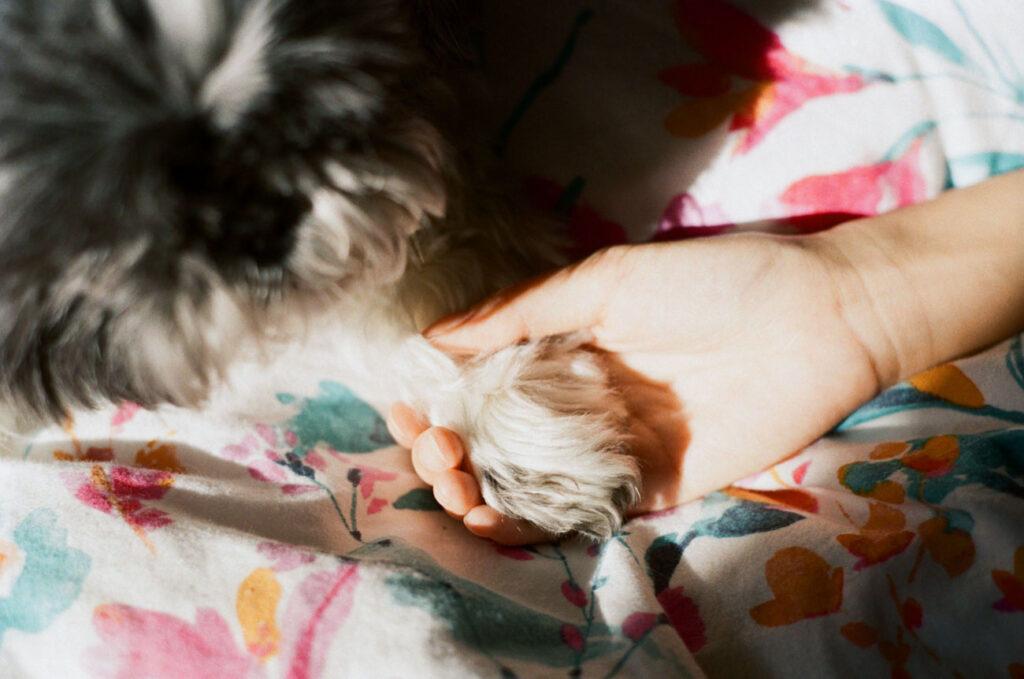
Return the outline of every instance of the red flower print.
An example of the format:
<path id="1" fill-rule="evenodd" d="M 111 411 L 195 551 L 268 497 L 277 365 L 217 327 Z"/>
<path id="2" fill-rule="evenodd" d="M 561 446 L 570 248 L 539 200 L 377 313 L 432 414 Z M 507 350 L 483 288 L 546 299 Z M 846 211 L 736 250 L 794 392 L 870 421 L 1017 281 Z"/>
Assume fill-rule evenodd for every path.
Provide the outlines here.
<path id="1" fill-rule="evenodd" d="M 618 223 L 602 217 L 593 207 L 579 200 L 572 187 L 564 187 L 556 182 L 538 177 L 530 177 L 525 180 L 525 189 L 531 203 L 539 210 L 557 215 L 564 218 L 568 235 L 572 243 L 572 249 L 568 254 L 574 260 L 582 259 L 606 246 L 626 243 L 628 239 L 624 228 Z M 573 194 L 574 199 L 571 205 L 564 207 L 559 204 L 565 199 L 567 194 Z"/>
<path id="2" fill-rule="evenodd" d="M 668 67 L 659 73 L 660 81 L 690 98 L 667 116 L 664 126 L 672 134 L 684 137 L 701 136 L 728 119 L 730 131 L 746 131 L 735 151 L 745 153 L 759 143 L 781 120 L 813 98 L 861 90 L 867 82 L 858 74 L 837 75 L 816 67 L 788 51 L 778 36 L 748 14 L 722 0 L 677 0 L 674 7 L 675 25 L 683 39 L 703 58 L 705 62 Z"/>
<path id="3" fill-rule="evenodd" d="M 578 653 L 582 652 L 584 648 L 584 640 L 579 628 L 569 624 L 563 624 L 560 631 L 562 640 L 569 648 Z"/>
<path id="4" fill-rule="evenodd" d="M 561 591 L 564 597 L 571 603 L 576 606 L 581 608 L 586 606 L 588 600 L 585 592 L 574 582 L 567 580 L 561 584 Z"/>
<path id="5" fill-rule="evenodd" d="M 991 576 L 994 583 L 1003 595 L 1003 599 L 994 604 L 995 609 L 1008 612 L 1024 612 L 1024 546 L 1017 548 L 1014 554 L 1014 563 L 1013 572 L 998 569 L 991 571 Z"/>
<path id="6" fill-rule="evenodd" d="M 682 586 L 666 589 L 657 594 L 657 599 L 662 606 L 669 621 L 691 652 L 695 652 L 701 649 L 707 642 L 705 625 L 697 605 L 691 598 L 684 596 Z"/>
<path id="7" fill-rule="evenodd" d="M 635 642 L 643 638 L 658 622 L 658 617 L 656 613 L 642 612 L 634 612 L 625 619 L 622 625 L 623 634 Z"/>

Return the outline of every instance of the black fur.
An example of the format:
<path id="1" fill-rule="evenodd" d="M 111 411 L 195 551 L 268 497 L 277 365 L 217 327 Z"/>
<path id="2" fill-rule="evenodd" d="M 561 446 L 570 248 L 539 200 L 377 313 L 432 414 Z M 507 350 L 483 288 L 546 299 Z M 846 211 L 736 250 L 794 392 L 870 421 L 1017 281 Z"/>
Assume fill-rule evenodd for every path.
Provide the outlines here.
<path id="1" fill-rule="evenodd" d="M 130 399 L 146 405 L 189 400 L 194 392 L 171 386 L 140 358 L 140 343 L 159 337 L 183 371 L 191 372 L 201 392 L 226 347 L 213 347 L 198 329 L 211 321 L 213 292 L 221 288 L 253 308 L 311 282 L 288 268 L 301 224 L 311 215 L 311 192 L 334 184 L 323 168 L 336 160 L 357 174 L 390 173 L 388 154 L 423 167 L 430 163 L 393 133 L 410 120 L 429 116 L 421 44 L 404 3 L 386 0 L 280 0 L 273 3 L 273 41 L 265 53 L 266 85 L 226 127 L 200 100 L 203 83 L 229 51 L 236 28 L 257 0 L 206 0 L 222 10 L 223 27 L 212 36 L 207 60 L 197 73 L 170 47 L 148 0 L 6 0 L 0 4 L 0 392 L 37 412 L 59 415 L 70 405 L 90 405 L 99 399 Z M 374 192 L 333 186 L 354 205 L 369 210 Z"/>

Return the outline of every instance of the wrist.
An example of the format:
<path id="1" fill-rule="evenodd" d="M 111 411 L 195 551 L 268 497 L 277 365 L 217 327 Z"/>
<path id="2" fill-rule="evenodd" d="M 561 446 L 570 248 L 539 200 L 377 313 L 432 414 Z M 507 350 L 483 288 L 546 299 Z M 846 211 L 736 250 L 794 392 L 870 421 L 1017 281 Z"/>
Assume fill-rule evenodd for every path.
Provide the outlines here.
<path id="1" fill-rule="evenodd" d="M 931 201 L 884 215 L 857 220 L 806 239 L 826 263 L 834 281 L 838 308 L 875 365 L 881 389 L 934 366 L 976 352 L 1024 329 L 1024 172 L 1017 172 L 994 178 L 969 188 L 951 191 Z"/>
<path id="2" fill-rule="evenodd" d="M 807 237 L 807 245 L 821 260 L 829 275 L 837 311 L 851 334 L 861 347 L 874 373 L 876 393 L 932 365 L 936 362 L 932 329 L 924 303 L 897 254 L 899 226 L 895 224 L 879 224 L 880 220 L 892 221 L 892 217 L 879 217 L 853 221 L 827 232 Z"/>

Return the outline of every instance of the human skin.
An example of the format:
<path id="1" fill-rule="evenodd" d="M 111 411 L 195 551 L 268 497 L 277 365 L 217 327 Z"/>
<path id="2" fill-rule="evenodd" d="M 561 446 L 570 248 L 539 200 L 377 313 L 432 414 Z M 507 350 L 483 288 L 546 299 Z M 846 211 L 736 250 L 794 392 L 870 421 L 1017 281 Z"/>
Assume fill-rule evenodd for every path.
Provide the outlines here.
<path id="1" fill-rule="evenodd" d="M 680 505 L 774 464 L 812 443 L 879 391 L 932 366 L 972 353 L 1024 329 L 1024 172 L 1015 172 L 885 215 L 856 220 L 819 234 L 789 237 L 747 233 L 681 242 L 612 247 L 581 262 L 501 292 L 466 312 L 441 320 L 424 333 L 438 347 L 457 355 L 489 352 L 522 340 L 581 330 L 590 331 L 594 348 L 605 353 L 612 380 L 627 402 L 634 450 L 643 471 L 643 496 L 630 513 L 636 515 Z M 471 455 L 455 432 L 434 426 L 404 404 L 395 404 L 388 416 L 388 427 L 398 443 L 411 449 L 415 472 L 432 487 L 438 502 L 473 533 L 509 545 L 533 543 L 551 537 L 484 504 L 471 468 Z"/>

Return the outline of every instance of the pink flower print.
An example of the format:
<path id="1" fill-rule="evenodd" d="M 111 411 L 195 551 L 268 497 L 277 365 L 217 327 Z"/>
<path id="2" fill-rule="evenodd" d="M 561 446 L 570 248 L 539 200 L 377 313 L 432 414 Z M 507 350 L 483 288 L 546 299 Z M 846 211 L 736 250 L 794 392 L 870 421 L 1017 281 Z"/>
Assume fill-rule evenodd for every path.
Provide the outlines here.
<path id="1" fill-rule="evenodd" d="M 322 675 L 329 645 L 337 638 L 337 631 L 346 620 L 351 610 L 354 594 L 358 580 L 358 569 L 355 564 L 345 563 L 333 571 L 315 573 L 306 578 L 292 596 L 282 618 L 281 628 L 288 631 L 282 645 L 281 657 L 286 659 L 287 674 L 285 679 L 313 679 Z"/>
<path id="2" fill-rule="evenodd" d="M 381 512 L 388 504 L 388 500 L 381 498 L 373 498 L 367 507 L 366 514 L 371 515 Z"/>
<path id="3" fill-rule="evenodd" d="M 807 461 L 792 470 L 792 478 L 797 485 L 801 485 L 803 482 L 811 462 Z"/>
<path id="4" fill-rule="evenodd" d="M 123 402 L 118 408 L 111 419 L 110 425 L 112 429 L 118 428 L 133 418 L 141 408 L 139 404 L 128 402 Z"/>
<path id="5" fill-rule="evenodd" d="M 808 101 L 819 97 L 843 93 L 853 93 L 863 88 L 864 82 L 859 74 L 842 77 L 802 72 L 780 78 L 769 84 L 762 84 L 757 97 L 737 113 L 730 124 L 730 131 L 747 130 L 736 150 L 737 153 L 745 153 L 757 144 L 787 116 L 801 107 Z"/>
<path id="6" fill-rule="evenodd" d="M 153 547 L 148 537 L 148 532 L 171 524 L 172 520 L 164 511 L 146 506 L 143 501 L 161 499 L 173 485 L 174 478 L 171 473 L 160 470 L 138 469 L 123 467 L 114 467 L 108 472 L 102 465 L 94 465 L 89 475 L 70 473 L 64 476 L 65 482 L 74 493 L 76 498 L 88 506 L 104 513 L 121 517 L 152 552 Z"/>
<path id="7" fill-rule="evenodd" d="M 494 544 L 495 548 L 498 553 L 507 558 L 519 561 L 526 561 L 533 560 L 535 557 L 533 553 L 527 549 L 516 547 L 510 547 Z"/>
<path id="8" fill-rule="evenodd" d="M 259 442 L 254 435 L 247 435 L 241 443 L 228 445 L 222 448 L 220 455 L 225 459 L 237 462 L 243 462 L 249 459 L 259 448 Z"/>
<path id="9" fill-rule="evenodd" d="M 718 204 L 704 205 L 699 204 L 694 196 L 687 192 L 673 197 L 663 212 L 652 241 L 676 240 L 694 237 L 715 235 L 736 227 Z"/>
<path id="10" fill-rule="evenodd" d="M 285 484 L 281 486 L 281 492 L 286 495 L 293 496 L 303 495 L 308 493 L 320 491 L 320 487 L 315 485 L 301 484 Z"/>
<path id="11" fill-rule="evenodd" d="M 269 446 L 274 447 L 278 447 L 278 442 L 276 433 L 273 427 L 260 423 L 254 425 L 253 429 L 260 438 Z"/>
<path id="12" fill-rule="evenodd" d="M 266 450 L 263 457 L 256 459 L 249 463 L 248 468 L 249 475 L 260 481 L 283 484 L 288 480 L 289 476 L 284 467 L 277 463 L 283 459 L 278 453 L 271 450 Z"/>
<path id="13" fill-rule="evenodd" d="M 323 472 L 326 468 L 326 462 L 320 453 L 317 450 L 313 449 L 307 452 L 303 459 L 304 463 L 315 470 Z"/>
<path id="14" fill-rule="evenodd" d="M 97 607 L 93 615 L 93 626 L 102 644 L 87 650 L 85 663 L 95 679 L 133 679 L 140 676 L 149 679 L 178 679 L 182 677 L 224 677 L 253 679 L 265 676 L 258 661 L 237 647 L 235 639 L 226 622 L 212 609 L 198 609 L 194 624 L 168 614 L 144 610 L 121 604 L 110 604 Z"/>
<path id="15" fill-rule="evenodd" d="M 392 481 L 398 478 L 397 473 L 391 472 L 377 468 L 363 465 L 353 465 L 362 474 L 359 483 L 360 493 L 364 499 L 370 498 L 377 482 L 387 482 Z"/>
<path id="16" fill-rule="evenodd" d="M 785 221 L 800 230 L 807 232 L 819 230 L 853 218 L 873 215 L 896 208 L 921 202 L 927 197 L 924 178 L 919 169 L 919 157 L 920 141 L 916 141 L 901 158 L 872 165 L 855 167 L 838 173 L 808 177 L 794 183 L 783 192 L 780 201 L 789 214 Z"/>
<path id="17" fill-rule="evenodd" d="M 283 572 L 291 570 L 314 561 L 315 557 L 312 553 L 281 543 L 267 541 L 259 543 L 256 550 L 271 561 L 271 567 L 277 572 Z"/>
<path id="18" fill-rule="evenodd" d="M 666 117 L 665 127 L 672 135 L 697 138 L 729 119 L 729 131 L 746 131 L 735 151 L 744 154 L 756 145 L 787 116 L 815 97 L 859 91 L 866 83 L 860 75 L 835 75 L 815 67 L 787 50 L 777 35 L 748 14 L 722 0 L 677 0 L 674 7 L 675 23 L 681 37 L 703 57 L 704 62 L 670 67 L 658 74 L 661 81 L 689 98 Z"/>
<path id="19" fill-rule="evenodd" d="M 278 462 L 283 459 L 276 449 L 276 442 L 271 429 L 262 425 L 257 427 L 257 435 L 247 434 L 240 443 L 224 446 L 221 450 L 221 456 L 228 460 L 240 463 L 248 463 L 248 473 L 255 479 L 268 482 L 281 483 L 287 481 L 288 475 Z"/>

